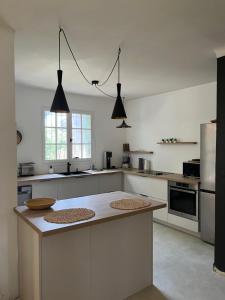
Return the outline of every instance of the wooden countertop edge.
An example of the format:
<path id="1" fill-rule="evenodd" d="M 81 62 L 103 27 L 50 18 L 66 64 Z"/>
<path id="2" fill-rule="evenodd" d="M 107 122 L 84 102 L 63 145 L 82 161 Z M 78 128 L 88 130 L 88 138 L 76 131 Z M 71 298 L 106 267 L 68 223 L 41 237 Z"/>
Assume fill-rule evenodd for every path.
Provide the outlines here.
<path id="1" fill-rule="evenodd" d="M 151 206 L 141 209 L 134 210 L 130 211 L 127 211 L 126 214 L 116 215 L 104 217 L 100 219 L 92 220 L 91 219 L 83 221 L 82 223 L 76 223 L 70 226 L 54 229 L 44 232 L 41 231 L 31 222 L 22 214 L 17 211 L 15 206 L 14 211 L 17 215 L 19 217 L 32 227 L 41 237 L 44 237 L 52 235 L 69 231 L 79 229 L 86 227 L 111 221 L 117 219 L 121 219 L 127 217 L 136 215 L 166 207 L 167 205 L 166 203 L 160 202 L 161 203 L 156 205 L 158 206 Z"/>
<path id="2" fill-rule="evenodd" d="M 94 173 L 83 174 L 77 175 L 73 175 L 73 174 L 68 176 L 64 175 L 60 175 L 56 177 L 52 176 L 52 178 L 50 173 L 49 176 L 49 178 L 45 177 L 41 178 L 36 178 L 34 177 L 41 176 L 45 176 L 49 174 L 37 175 L 34 175 L 32 179 L 31 177 L 33 176 L 29 176 L 29 179 L 26 180 L 26 177 L 18 177 L 17 180 L 17 185 L 23 185 L 24 183 L 41 182 L 57 180 L 72 178 L 80 178 L 92 176 L 106 175 L 110 175 L 118 173 L 123 173 L 123 170 L 119 169 L 118 170 L 114 170 L 106 172 L 104 171 L 101 172 L 101 171 Z"/>
<path id="3" fill-rule="evenodd" d="M 156 179 L 160 179 L 170 181 L 175 181 L 183 183 L 198 184 L 200 183 L 200 179 L 188 178 L 182 177 L 182 175 L 180 174 L 176 174 L 174 173 L 166 175 L 154 175 L 143 173 L 139 173 L 138 171 L 132 170 L 123 170 L 124 175 L 125 174 L 128 174 L 136 176 L 147 177 Z"/>

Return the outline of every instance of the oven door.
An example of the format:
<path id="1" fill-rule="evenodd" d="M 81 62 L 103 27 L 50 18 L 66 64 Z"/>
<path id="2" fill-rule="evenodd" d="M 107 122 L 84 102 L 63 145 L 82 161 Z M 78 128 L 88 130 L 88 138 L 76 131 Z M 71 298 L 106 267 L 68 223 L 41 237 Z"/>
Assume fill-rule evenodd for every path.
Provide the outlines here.
<path id="1" fill-rule="evenodd" d="M 189 190 L 181 188 L 174 187 L 170 187 L 169 190 L 169 199 L 168 212 L 175 215 L 189 219 L 193 220 L 198 221 L 198 192 L 195 190 Z"/>

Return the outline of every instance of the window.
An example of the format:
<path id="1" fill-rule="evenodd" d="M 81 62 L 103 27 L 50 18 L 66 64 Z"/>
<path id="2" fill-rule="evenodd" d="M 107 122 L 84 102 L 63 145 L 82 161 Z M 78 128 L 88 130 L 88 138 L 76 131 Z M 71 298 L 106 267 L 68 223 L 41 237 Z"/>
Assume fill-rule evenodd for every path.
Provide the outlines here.
<path id="1" fill-rule="evenodd" d="M 85 114 L 73 113 L 72 116 L 72 156 L 73 158 L 77 157 L 82 158 L 91 158 L 91 117 L 89 114 Z"/>
<path id="2" fill-rule="evenodd" d="M 92 145 L 91 128 L 91 115 L 86 113 L 80 113 L 76 112 L 68 114 L 64 113 L 53 113 L 48 111 L 44 111 L 44 156 L 45 160 L 50 161 L 56 161 L 65 160 L 74 158 L 89 159 L 91 158 Z"/>

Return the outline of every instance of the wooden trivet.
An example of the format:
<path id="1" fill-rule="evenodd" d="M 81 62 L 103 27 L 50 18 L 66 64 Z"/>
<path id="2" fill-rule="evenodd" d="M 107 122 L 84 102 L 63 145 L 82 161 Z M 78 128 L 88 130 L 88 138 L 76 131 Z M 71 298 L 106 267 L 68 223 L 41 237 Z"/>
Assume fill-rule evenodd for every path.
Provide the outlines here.
<path id="1" fill-rule="evenodd" d="M 116 209 L 125 210 L 131 210 L 143 208 L 150 206 L 151 206 L 151 202 L 142 199 L 136 198 L 127 198 L 129 199 L 124 199 L 113 201 L 110 204 L 111 207 Z"/>
<path id="2" fill-rule="evenodd" d="M 64 224 L 76 222 L 89 219 L 95 216 L 95 212 L 92 210 L 84 208 L 76 208 L 72 209 L 65 209 L 57 211 L 50 213 L 44 217 L 44 220 L 51 223 Z"/>

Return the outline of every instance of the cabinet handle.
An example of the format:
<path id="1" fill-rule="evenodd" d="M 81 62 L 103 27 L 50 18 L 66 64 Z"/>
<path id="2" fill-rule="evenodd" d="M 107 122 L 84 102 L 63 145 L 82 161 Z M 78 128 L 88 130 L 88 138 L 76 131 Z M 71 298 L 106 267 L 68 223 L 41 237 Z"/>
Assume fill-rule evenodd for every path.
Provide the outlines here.
<path id="1" fill-rule="evenodd" d="M 147 195 L 139 193 L 141 194 L 138 194 L 144 197 L 150 197 Z"/>

